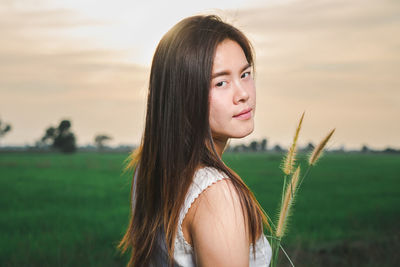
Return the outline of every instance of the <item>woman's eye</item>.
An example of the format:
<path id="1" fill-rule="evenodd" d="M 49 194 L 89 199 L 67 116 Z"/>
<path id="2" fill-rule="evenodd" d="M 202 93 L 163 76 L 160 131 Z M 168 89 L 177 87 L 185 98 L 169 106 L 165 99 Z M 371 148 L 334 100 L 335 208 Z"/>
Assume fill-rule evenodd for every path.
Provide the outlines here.
<path id="1" fill-rule="evenodd" d="M 221 81 L 221 82 L 216 83 L 216 87 L 221 87 L 227 84 L 226 83 L 225 81 Z"/>
<path id="2" fill-rule="evenodd" d="M 249 76 L 250 76 L 251 73 L 250 72 L 246 72 L 242 74 L 241 78 L 245 78 Z"/>

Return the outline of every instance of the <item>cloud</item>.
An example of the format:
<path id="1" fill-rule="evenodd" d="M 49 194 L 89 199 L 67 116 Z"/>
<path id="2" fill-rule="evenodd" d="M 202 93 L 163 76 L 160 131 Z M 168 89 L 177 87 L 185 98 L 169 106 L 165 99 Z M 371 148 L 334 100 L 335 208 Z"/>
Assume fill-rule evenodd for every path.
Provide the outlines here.
<path id="1" fill-rule="evenodd" d="M 81 18 L 76 11 L 64 9 L 33 10 L 29 9 L 12 7 L 0 9 L 0 35 L 2 39 L 0 46 L 0 110 L 2 118 L 13 123 L 13 130 L 4 140 L 9 143 L 32 143 L 42 135 L 45 128 L 52 124 L 57 124 L 62 117 L 71 119 L 79 141 L 83 143 L 91 142 L 95 132 L 105 132 L 114 136 L 116 142 L 126 142 L 139 139 L 141 134 L 135 128 L 141 128 L 144 114 L 144 103 L 148 73 L 148 68 L 125 61 L 126 51 L 118 51 L 102 48 L 87 36 L 78 33 L 83 29 L 101 27 L 104 23 Z"/>
<path id="2" fill-rule="evenodd" d="M 96 22 L 80 19 L 76 12 L 68 10 L 23 11 L 12 10 L 1 16 L 0 33 L 6 41 L 1 43 L 0 50 L 0 73 L 0 90 L 10 92 L 20 91 L 25 93 L 30 90 L 35 90 L 35 93 L 57 94 L 69 91 L 80 91 L 91 90 L 95 88 L 109 86 L 114 82 L 114 89 L 125 87 L 134 83 L 142 84 L 149 70 L 145 67 L 122 61 L 126 55 L 125 51 L 115 51 L 97 48 L 94 44 L 81 39 L 63 35 L 64 30 L 69 31 L 76 28 L 98 25 Z"/>
<path id="3" fill-rule="evenodd" d="M 255 134 L 251 138 L 260 138 L 266 135 L 275 141 L 288 144 L 292 133 L 286 134 L 289 121 L 296 123 L 293 119 L 305 109 L 309 115 L 312 131 L 306 135 L 317 138 L 322 129 L 328 129 L 334 125 L 338 127 L 338 143 L 346 143 L 353 147 L 364 142 L 381 146 L 392 144 L 399 146 L 400 127 L 392 125 L 400 111 L 400 80 L 397 73 L 400 68 L 400 55 L 399 51 L 400 37 L 398 30 L 400 26 L 400 2 L 371 0 L 335 1 L 298 0 L 285 4 L 237 10 L 234 12 L 234 24 L 242 29 L 251 39 L 255 47 L 257 58 L 257 91 L 258 103 Z"/>
<path id="4" fill-rule="evenodd" d="M 312 140 L 317 140 L 331 128 L 336 125 L 337 145 L 346 144 L 354 147 L 363 143 L 379 146 L 393 145 L 399 146 L 400 125 L 393 123 L 400 112 L 400 80 L 397 73 L 400 68 L 400 37 L 398 33 L 400 26 L 400 5 L 398 1 L 379 0 L 340 0 L 336 1 L 294 0 L 265 5 L 261 2 L 253 7 L 224 11 L 223 16 L 246 33 L 254 44 L 257 57 L 257 102 L 256 131 L 248 139 L 267 137 L 274 143 L 288 144 L 299 115 L 305 109 L 307 114 L 303 135 Z M 0 89 L 1 118 L 14 124 L 13 131 L 5 137 L 4 143 L 30 142 L 41 135 L 45 127 L 58 123 L 62 117 L 71 118 L 81 143 L 90 142 L 96 132 L 104 132 L 113 136 L 116 142 L 135 143 L 140 139 L 143 124 L 148 67 L 133 63 L 142 55 L 153 49 L 155 39 L 159 40 L 163 27 L 156 26 L 167 23 L 153 18 L 146 29 L 147 10 L 151 15 L 150 4 L 138 6 L 140 22 L 128 20 L 134 14 L 134 8 L 124 10 L 118 25 L 112 25 L 111 11 L 106 20 L 83 13 L 60 2 L 55 8 L 46 1 L 26 1 L 3 1 L 0 10 Z M 145 47 L 141 46 L 146 40 L 153 40 Z M 125 44 L 110 49 L 117 42 Z M 167 24 L 171 24 L 174 18 L 170 17 Z M 178 9 L 179 19 L 184 15 Z M 108 13 L 104 8 L 97 12 Z M 85 11 L 90 10 L 90 6 L 85 6 Z"/>

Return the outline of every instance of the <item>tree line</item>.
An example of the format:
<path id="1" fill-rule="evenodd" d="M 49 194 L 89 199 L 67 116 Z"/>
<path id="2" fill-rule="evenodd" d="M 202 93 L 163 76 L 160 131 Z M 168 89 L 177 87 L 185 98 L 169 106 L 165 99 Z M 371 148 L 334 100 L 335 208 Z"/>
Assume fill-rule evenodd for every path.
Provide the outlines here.
<path id="1" fill-rule="evenodd" d="M 76 139 L 74 134 L 71 129 L 71 120 L 62 120 L 57 127 L 51 126 L 46 129 L 45 133 L 41 139 L 36 143 L 36 147 L 41 148 L 51 148 L 59 151 L 65 153 L 71 153 L 76 152 L 77 148 Z M 95 135 L 94 142 L 99 151 L 105 148 L 105 144 L 107 141 L 113 139 L 109 136 L 104 134 Z"/>
<path id="2" fill-rule="evenodd" d="M 46 129 L 43 135 L 35 144 L 35 148 L 41 150 L 52 150 L 61 152 L 66 153 L 73 153 L 77 151 L 77 146 L 75 134 L 72 131 L 71 127 L 72 125 L 70 120 L 63 119 L 57 126 L 51 126 Z M 106 145 L 106 142 L 113 138 L 105 134 L 99 134 L 94 137 L 94 143 L 98 150 L 104 149 Z M 0 118 L 0 139 L 12 130 L 12 127 L 10 123 L 4 123 Z"/>
<path id="3" fill-rule="evenodd" d="M 71 128 L 72 124 L 70 120 L 63 119 L 57 126 L 51 126 L 46 129 L 43 135 L 35 144 L 35 149 L 57 151 L 65 153 L 73 153 L 77 151 L 76 137 Z M 287 150 L 278 144 L 271 147 L 268 146 L 269 142 L 265 137 L 259 141 L 252 141 L 248 144 L 228 145 L 226 152 L 284 152 Z M 106 134 L 96 134 L 93 141 L 98 151 L 102 151 L 107 148 L 106 143 L 113 138 Z M 360 150 L 351 151 L 351 152 L 368 153 L 387 153 L 396 154 L 400 153 L 400 150 L 394 149 L 389 147 L 382 150 L 375 150 L 365 145 L 363 145 Z M 0 139 L 10 132 L 12 129 L 11 123 L 5 123 L 0 118 Z M 314 150 L 314 144 L 310 143 L 303 147 L 300 147 L 298 152 L 308 152 Z M 329 151 L 333 152 L 347 152 L 344 147 Z"/>

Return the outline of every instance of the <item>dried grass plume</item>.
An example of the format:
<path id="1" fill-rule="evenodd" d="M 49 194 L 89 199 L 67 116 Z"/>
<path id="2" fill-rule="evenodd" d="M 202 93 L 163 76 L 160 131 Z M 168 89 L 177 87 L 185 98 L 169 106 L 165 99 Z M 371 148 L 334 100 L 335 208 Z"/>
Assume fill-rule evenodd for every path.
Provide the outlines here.
<path id="1" fill-rule="evenodd" d="M 292 145 L 289 149 L 289 150 L 284 160 L 282 169 L 283 171 L 286 175 L 290 175 L 293 171 L 293 169 L 296 157 L 297 146 L 297 142 L 299 134 L 303 120 L 305 112 L 303 112 L 295 133 Z"/>
<path id="2" fill-rule="evenodd" d="M 335 127 L 334 129 L 330 131 L 326 137 L 315 147 L 309 158 L 309 165 L 313 165 L 317 162 L 318 158 L 322 155 L 322 152 L 327 143 L 333 134 L 335 130 Z"/>
<path id="3" fill-rule="evenodd" d="M 282 206 L 280 210 L 278 224 L 276 230 L 276 237 L 281 238 L 283 237 L 285 232 L 288 218 L 290 215 L 290 209 L 292 205 L 295 196 L 298 183 L 300 175 L 300 167 L 297 167 L 297 168 L 293 175 L 291 180 L 286 189 Z"/>

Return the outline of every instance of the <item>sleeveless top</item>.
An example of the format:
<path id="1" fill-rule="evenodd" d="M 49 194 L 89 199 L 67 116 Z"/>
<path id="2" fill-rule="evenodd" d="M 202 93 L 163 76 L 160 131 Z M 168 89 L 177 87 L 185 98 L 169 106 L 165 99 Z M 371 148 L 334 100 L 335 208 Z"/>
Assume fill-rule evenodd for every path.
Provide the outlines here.
<path id="1" fill-rule="evenodd" d="M 175 238 L 174 259 L 174 267 L 195 267 L 196 265 L 194 251 L 191 245 L 185 240 L 182 229 L 182 223 L 191 205 L 204 190 L 215 183 L 227 177 L 225 174 L 212 167 L 205 167 L 196 171 L 191 186 L 190 186 L 183 205 L 180 211 L 180 214 L 178 222 L 177 233 Z M 260 238 L 256 241 L 255 250 L 255 259 L 253 252 L 253 245 L 250 245 L 249 256 L 249 267 L 264 267 L 269 266 L 272 254 L 271 246 L 263 233 Z M 168 266 L 168 257 L 165 239 L 165 235 L 163 230 L 158 232 L 157 241 L 157 247 L 151 257 L 150 266 L 155 267 L 164 266 Z M 131 201 L 134 208 L 134 194 Z M 135 174 L 134 183 L 134 188 L 135 190 L 136 176 Z"/>

